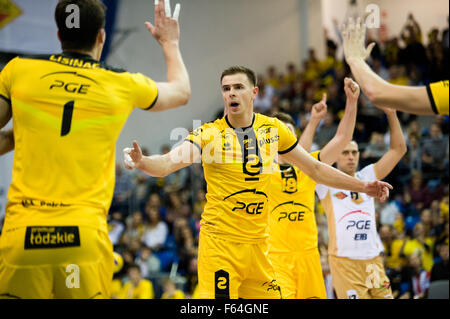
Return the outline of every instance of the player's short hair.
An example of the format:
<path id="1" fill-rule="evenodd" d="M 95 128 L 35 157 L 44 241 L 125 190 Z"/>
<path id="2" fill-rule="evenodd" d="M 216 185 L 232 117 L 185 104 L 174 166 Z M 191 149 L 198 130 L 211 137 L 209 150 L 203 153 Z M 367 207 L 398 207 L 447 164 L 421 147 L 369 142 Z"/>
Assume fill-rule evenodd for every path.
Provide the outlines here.
<path id="1" fill-rule="evenodd" d="M 278 112 L 273 115 L 273 116 L 281 121 L 286 124 L 290 124 L 294 126 L 295 129 L 296 125 L 296 124 L 294 120 L 291 115 L 288 114 L 283 112 Z"/>
<path id="2" fill-rule="evenodd" d="M 253 86 L 257 86 L 257 78 L 256 73 L 252 70 L 246 67 L 242 66 L 232 66 L 223 71 L 220 80 L 222 81 L 225 76 L 237 74 L 241 73 L 246 74 L 247 77 L 249 81 Z"/>
<path id="3" fill-rule="evenodd" d="M 99 0 L 59 0 L 55 10 L 55 19 L 59 32 L 62 48 L 64 50 L 83 50 L 88 51 L 92 50 L 95 44 L 98 33 L 105 26 L 106 6 Z M 72 27 L 67 24 L 68 17 L 74 13 L 70 10 L 66 11 L 68 5 L 76 5 L 79 9 L 79 27 Z"/>

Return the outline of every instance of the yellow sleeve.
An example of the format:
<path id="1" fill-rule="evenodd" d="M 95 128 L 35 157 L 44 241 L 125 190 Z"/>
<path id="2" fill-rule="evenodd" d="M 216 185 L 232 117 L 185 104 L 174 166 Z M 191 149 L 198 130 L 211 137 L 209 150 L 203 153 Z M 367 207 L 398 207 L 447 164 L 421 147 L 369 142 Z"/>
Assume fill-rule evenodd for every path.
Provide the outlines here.
<path id="1" fill-rule="evenodd" d="M 154 291 L 152 283 L 148 280 L 142 280 L 140 284 L 140 290 L 138 295 L 136 299 L 154 299 Z"/>
<path id="2" fill-rule="evenodd" d="M 132 97 L 134 106 L 146 110 L 150 110 L 155 104 L 158 98 L 158 91 L 157 86 L 155 81 L 144 75 L 140 73 L 132 73 L 131 76 Z"/>
<path id="3" fill-rule="evenodd" d="M 202 152 L 202 151 L 208 143 L 212 142 L 216 137 L 220 136 L 220 132 L 214 125 L 213 127 L 213 123 L 206 123 L 194 130 L 185 138 L 185 142 L 186 141 L 190 142 L 199 147 L 200 151 Z"/>
<path id="4" fill-rule="evenodd" d="M 284 123 L 277 119 L 275 119 L 275 124 L 278 130 L 278 134 L 279 138 L 278 143 L 278 153 L 280 154 L 284 154 L 288 153 L 294 149 L 297 145 L 298 144 L 298 140 L 297 138 Z"/>
<path id="5" fill-rule="evenodd" d="M 318 151 L 310 153 L 311 156 L 317 160 L 321 161 L 320 160 L 320 151 Z"/>
<path id="6" fill-rule="evenodd" d="M 428 94 L 431 104 L 433 110 L 436 114 L 449 115 L 449 81 L 448 80 L 432 83 L 427 86 L 427 90 Z"/>
<path id="7" fill-rule="evenodd" d="M 180 290 L 176 290 L 174 296 L 173 300 L 174 299 L 186 299 L 184 292 Z"/>
<path id="8" fill-rule="evenodd" d="M 10 93 L 11 89 L 11 85 L 13 74 L 13 69 L 14 65 L 18 59 L 19 58 L 15 58 L 9 62 L 3 69 L 0 74 L 0 98 L 4 99 L 5 100 L 10 104 L 11 104 L 11 97 Z"/>

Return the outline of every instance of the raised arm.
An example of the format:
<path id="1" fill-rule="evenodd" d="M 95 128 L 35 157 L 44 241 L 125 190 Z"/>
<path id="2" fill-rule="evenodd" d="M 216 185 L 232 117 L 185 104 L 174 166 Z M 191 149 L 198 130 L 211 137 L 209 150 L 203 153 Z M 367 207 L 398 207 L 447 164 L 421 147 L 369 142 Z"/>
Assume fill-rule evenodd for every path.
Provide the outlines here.
<path id="1" fill-rule="evenodd" d="M 374 105 L 396 109 L 405 112 L 415 114 L 434 114 L 427 90 L 426 86 L 418 87 L 412 87 L 393 85 L 385 81 L 370 68 L 365 61 L 369 56 L 375 44 L 370 44 L 366 50 L 365 45 L 366 26 L 359 18 L 356 24 L 350 19 L 348 25 L 343 27 L 342 32 L 345 58 L 351 69 L 353 75 L 361 87 L 362 91 Z"/>
<path id="2" fill-rule="evenodd" d="M 185 141 L 180 145 L 164 155 L 143 156 L 142 152 L 137 142 L 133 141 L 133 148 L 126 148 L 124 151 L 124 163 L 126 168 L 131 170 L 135 168 L 153 177 L 166 177 L 172 173 L 199 161 L 201 154 L 200 149 L 192 143 Z"/>
<path id="3" fill-rule="evenodd" d="M 149 22 L 144 22 L 147 28 L 162 47 L 164 53 L 167 69 L 167 82 L 157 82 L 158 94 L 158 98 L 156 104 L 149 110 L 152 112 L 158 112 L 181 106 L 187 104 L 189 100 L 191 92 L 189 76 L 183 61 L 179 47 L 179 41 L 180 33 L 178 20 L 180 9 L 180 4 L 176 5 L 173 16 L 171 18 L 170 9 L 170 4 L 169 0 L 160 1 L 155 0 L 155 18 L 154 25 Z"/>
<path id="4" fill-rule="evenodd" d="M 390 131 L 390 148 L 388 152 L 374 165 L 375 172 L 378 179 L 383 179 L 388 176 L 405 154 L 407 151 L 406 145 L 401 126 L 399 121 L 395 110 L 388 109 L 384 109 L 388 119 Z"/>
<path id="5" fill-rule="evenodd" d="M 297 147 L 287 154 L 282 155 L 283 160 L 297 167 L 318 183 L 340 189 L 350 190 L 350 191 L 367 193 L 369 196 L 377 198 L 381 201 L 385 201 L 389 195 L 389 189 L 392 189 L 392 186 L 384 182 L 379 181 L 367 182 L 362 181 L 343 173 L 336 169 L 315 159 L 306 152 L 299 144 Z"/>
<path id="6" fill-rule="evenodd" d="M 347 100 L 345 111 L 344 115 L 340 122 L 336 133 L 332 140 L 326 144 L 320 153 L 320 158 L 322 162 L 331 165 L 336 161 L 340 153 L 348 144 L 352 139 L 356 121 L 358 99 L 360 94 L 360 89 L 357 83 L 356 83 L 349 78 L 344 79 L 345 84 L 344 89 L 346 94 Z"/>
<path id="7" fill-rule="evenodd" d="M 327 96 L 324 92 L 323 99 L 318 103 L 313 105 L 311 112 L 311 117 L 304 131 L 303 131 L 299 140 L 299 144 L 307 151 L 309 152 L 313 143 L 315 133 L 319 125 L 321 120 L 324 118 L 327 113 L 327 106 L 326 102 L 327 100 Z"/>

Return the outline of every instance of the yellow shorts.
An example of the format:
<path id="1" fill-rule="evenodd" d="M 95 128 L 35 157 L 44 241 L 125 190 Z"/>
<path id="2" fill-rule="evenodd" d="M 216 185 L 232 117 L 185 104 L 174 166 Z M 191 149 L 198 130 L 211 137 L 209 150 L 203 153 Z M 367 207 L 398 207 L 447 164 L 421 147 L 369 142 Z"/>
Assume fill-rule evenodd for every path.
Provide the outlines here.
<path id="1" fill-rule="evenodd" d="M 260 244 L 237 243 L 218 238 L 207 234 L 201 231 L 199 241 L 198 276 L 199 283 L 198 290 L 198 298 L 203 299 L 281 299 L 281 294 L 280 289 L 275 278 L 273 268 L 268 259 L 268 247 L 266 243 Z"/>
<path id="2" fill-rule="evenodd" d="M 5 229 L 0 238 L 0 298 L 23 298 L 28 299 L 41 298 L 45 299 L 54 298 L 62 299 L 75 298 L 87 299 L 92 298 L 109 298 L 113 274 L 113 249 L 107 232 L 84 226 L 31 226 Z"/>
<path id="3" fill-rule="evenodd" d="M 269 258 L 275 270 L 276 278 L 282 290 L 284 300 L 285 299 L 326 299 L 326 291 L 322 271 L 320 260 L 320 255 L 318 249 L 307 253 L 283 254 L 269 254 Z"/>
<path id="4" fill-rule="evenodd" d="M 369 260 L 357 260 L 329 255 L 329 262 L 332 278 L 333 285 L 338 299 L 393 299 L 389 278 L 386 275 L 381 257 L 376 257 Z"/>

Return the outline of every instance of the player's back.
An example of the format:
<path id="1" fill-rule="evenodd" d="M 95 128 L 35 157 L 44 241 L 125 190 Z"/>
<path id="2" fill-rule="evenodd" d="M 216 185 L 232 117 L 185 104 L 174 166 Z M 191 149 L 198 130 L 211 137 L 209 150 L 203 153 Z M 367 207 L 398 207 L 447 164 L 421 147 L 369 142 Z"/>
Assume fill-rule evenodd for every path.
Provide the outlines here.
<path id="1" fill-rule="evenodd" d="M 114 187 L 115 159 L 115 144 L 122 128 L 134 107 L 148 108 L 157 99 L 157 91 L 155 83 L 145 76 L 109 68 L 88 56 L 72 53 L 59 55 L 19 58 L 13 59 L 4 69 L 0 78 L 0 95 L 10 100 L 12 106 L 15 143 L 15 151 L 12 183 L 8 194 L 10 215 L 6 219 L 15 224 L 28 223 L 32 217 L 25 214 L 14 214 L 14 205 L 32 210 L 53 211 L 57 208 L 69 211 L 80 207 L 89 208 L 106 214 L 111 201 Z"/>

